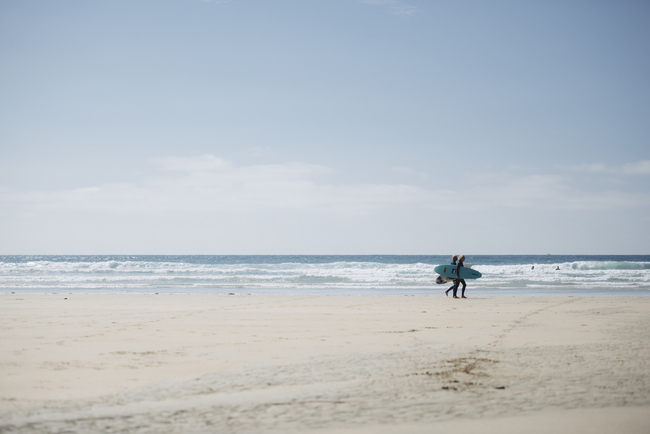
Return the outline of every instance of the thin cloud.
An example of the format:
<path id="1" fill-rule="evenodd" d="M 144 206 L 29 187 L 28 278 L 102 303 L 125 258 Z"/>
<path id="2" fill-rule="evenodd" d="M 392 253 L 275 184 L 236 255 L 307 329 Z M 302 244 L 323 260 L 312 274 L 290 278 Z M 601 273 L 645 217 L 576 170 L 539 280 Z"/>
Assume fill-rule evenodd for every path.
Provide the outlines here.
<path id="1" fill-rule="evenodd" d="M 600 210 L 622 208 L 650 208 L 650 194 L 644 193 L 613 191 L 584 191 L 573 186 L 573 179 L 567 176 L 549 175 L 530 175 L 520 176 L 507 173 L 489 173 L 487 174 L 471 174 L 467 176 L 465 182 L 466 190 L 463 195 L 473 200 L 466 202 L 476 209 L 485 209 L 499 207 L 516 208 L 568 210 Z"/>
<path id="2" fill-rule="evenodd" d="M 398 16 L 406 16 L 411 15 L 417 12 L 419 8 L 394 0 L 360 0 L 361 3 L 376 6 L 382 6 L 388 8 L 391 14 Z"/>
<path id="3" fill-rule="evenodd" d="M 272 149 L 268 147 L 254 146 L 256 147 L 251 147 L 247 149 L 248 154 L 252 156 L 257 158 L 262 157 L 268 155 L 272 153 Z"/>
<path id="4" fill-rule="evenodd" d="M 630 163 L 620 166 L 610 166 L 600 163 L 586 163 L 578 165 L 568 166 L 558 166 L 559 168 L 576 172 L 599 174 L 615 174 L 638 175 L 645 175 L 650 174 L 650 160 L 642 160 L 635 163 Z"/>
<path id="5" fill-rule="evenodd" d="M 152 162 L 164 170 L 181 171 L 204 171 L 223 170 L 228 169 L 232 163 L 212 155 L 204 155 L 199 157 L 159 157 L 152 159 Z"/>
<path id="6" fill-rule="evenodd" d="M 565 168 L 572 171 L 590 173 L 614 173 L 615 169 L 605 166 L 604 164 L 596 163 L 592 164 L 584 163 L 583 164 L 566 167 Z"/>
<path id="7" fill-rule="evenodd" d="M 636 163 L 628 164 L 624 165 L 622 168 L 623 173 L 630 174 L 639 174 L 643 175 L 650 174 L 650 160 L 643 160 Z"/>
<path id="8" fill-rule="evenodd" d="M 416 178 L 420 180 L 426 180 L 430 178 L 427 174 L 408 167 L 395 166 L 390 169 L 393 172 L 398 174 Z"/>

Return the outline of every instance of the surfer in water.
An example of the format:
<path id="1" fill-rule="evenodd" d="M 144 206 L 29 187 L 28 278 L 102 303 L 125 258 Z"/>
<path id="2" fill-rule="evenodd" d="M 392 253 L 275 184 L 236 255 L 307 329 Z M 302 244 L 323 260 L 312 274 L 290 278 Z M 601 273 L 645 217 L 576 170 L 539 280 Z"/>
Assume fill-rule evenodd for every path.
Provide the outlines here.
<path id="1" fill-rule="evenodd" d="M 448 296 L 448 292 L 457 287 L 457 279 L 454 279 L 453 281 L 453 285 L 447 290 L 445 291 L 445 295 Z M 453 255 L 451 265 L 456 265 L 457 263 L 458 255 Z M 454 292 L 454 297 L 455 295 L 455 290 Z"/>
<path id="2" fill-rule="evenodd" d="M 455 283 L 453 289 L 453 297 L 458 299 L 457 295 L 457 291 L 459 284 L 463 284 L 461 298 L 468 298 L 464 295 L 466 287 L 466 284 L 464 279 L 459 278 L 455 280 Z M 460 275 L 461 269 L 464 265 L 465 255 L 460 255 L 457 265 L 458 266 L 457 271 L 457 275 Z"/>

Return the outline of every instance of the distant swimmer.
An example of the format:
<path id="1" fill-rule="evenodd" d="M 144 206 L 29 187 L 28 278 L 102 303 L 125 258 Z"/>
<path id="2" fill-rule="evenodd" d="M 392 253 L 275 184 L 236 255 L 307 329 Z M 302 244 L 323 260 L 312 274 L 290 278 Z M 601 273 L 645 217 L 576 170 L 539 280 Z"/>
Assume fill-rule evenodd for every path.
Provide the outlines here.
<path id="1" fill-rule="evenodd" d="M 557 265 L 556 270 L 560 270 L 560 267 L 558 266 Z"/>
<path id="2" fill-rule="evenodd" d="M 454 279 L 453 281 L 453 285 L 447 290 L 445 291 L 445 295 L 448 296 L 448 292 L 452 290 L 456 285 L 457 287 L 457 279 Z M 457 255 L 453 255 L 451 265 L 456 265 L 457 263 L 458 256 Z M 455 293 L 454 291 L 454 295 L 455 297 Z"/>
<path id="3" fill-rule="evenodd" d="M 534 264 L 531 268 L 531 270 L 534 270 L 535 266 L 534 268 Z"/>

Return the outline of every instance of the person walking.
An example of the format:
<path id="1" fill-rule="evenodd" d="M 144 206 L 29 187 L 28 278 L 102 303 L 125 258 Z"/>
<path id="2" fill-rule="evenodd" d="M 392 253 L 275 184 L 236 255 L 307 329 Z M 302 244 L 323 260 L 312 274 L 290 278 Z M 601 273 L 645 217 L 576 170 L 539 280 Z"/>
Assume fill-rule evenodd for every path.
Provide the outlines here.
<path id="1" fill-rule="evenodd" d="M 456 287 L 457 287 L 457 279 L 454 279 L 453 282 L 452 286 L 449 289 L 445 291 L 445 295 L 448 296 L 449 291 L 450 291 Z M 453 255 L 451 265 L 454 265 L 454 267 L 457 263 L 458 255 Z M 454 290 L 454 296 L 456 292 Z"/>
<path id="2" fill-rule="evenodd" d="M 468 298 L 465 295 L 466 283 L 464 279 L 460 278 L 461 268 L 465 266 L 464 265 L 465 255 L 461 255 L 458 259 L 457 268 L 457 273 L 456 273 L 458 277 L 455 281 L 455 284 L 453 288 L 453 298 L 458 298 L 457 295 L 457 291 L 459 284 L 463 284 L 461 298 Z"/>

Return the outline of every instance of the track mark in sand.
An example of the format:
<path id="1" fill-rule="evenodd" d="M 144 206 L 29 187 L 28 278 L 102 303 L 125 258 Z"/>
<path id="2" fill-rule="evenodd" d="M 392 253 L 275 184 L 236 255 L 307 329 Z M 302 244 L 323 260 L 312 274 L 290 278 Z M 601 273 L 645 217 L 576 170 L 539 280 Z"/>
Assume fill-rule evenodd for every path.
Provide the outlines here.
<path id="1" fill-rule="evenodd" d="M 530 312 L 517 319 L 511 323 L 508 327 L 504 329 L 502 334 L 498 335 L 493 342 L 488 344 L 488 346 L 495 347 L 503 343 L 503 341 L 507 336 L 511 332 L 523 324 L 523 322 L 533 315 L 538 314 L 546 310 L 577 301 L 582 299 L 580 298 L 576 298 L 569 300 L 544 307 Z"/>
<path id="2" fill-rule="evenodd" d="M 390 331 L 380 332 L 383 333 L 410 333 L 420 331 L 417 329 L 408 329 L 410 330 L 394 331 Z"/>
<path id="3" fill-rule="evenodd" d="M 497 360 L 481 357 L 468 356 L 443 361 L 435 368 L 431 368 L 423 372 L 418 372 L 405 375 L 408 376 L 426 376 L 444 384 L 440 389 L 448 391 L 461 391 L 478 387 L 483 388 L 487 387 L 491 388 L 494 386 L 481 383 L 481 379 L 486 380 L 490 375 L 486 372 L 491 366 L 500 362 Z"/>

